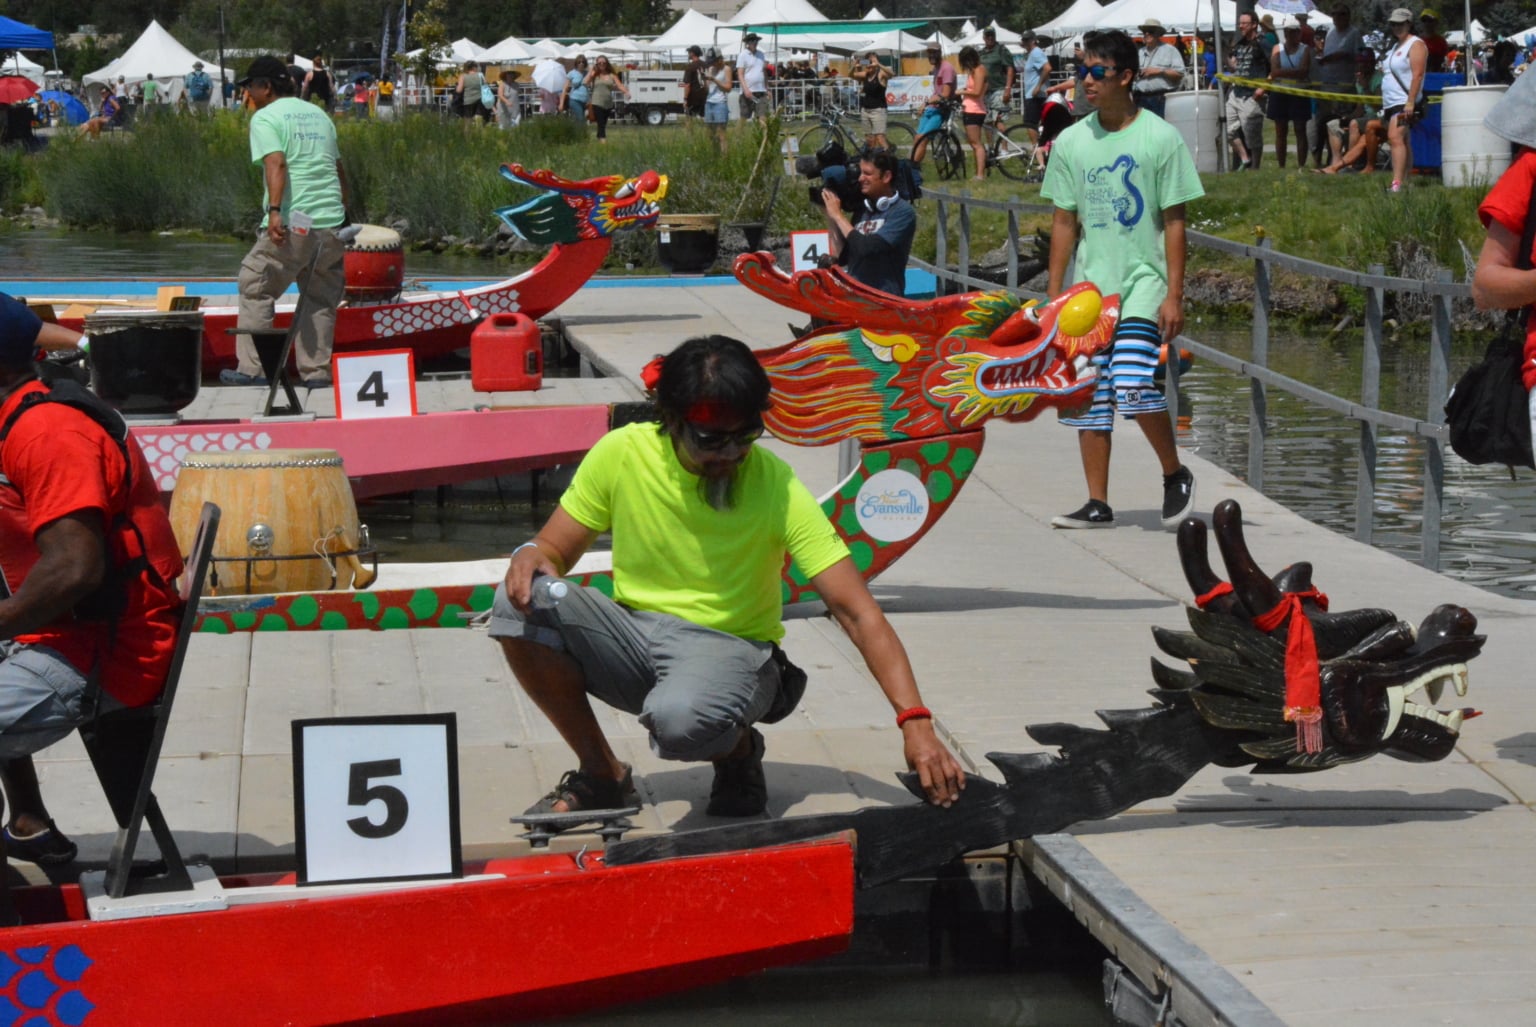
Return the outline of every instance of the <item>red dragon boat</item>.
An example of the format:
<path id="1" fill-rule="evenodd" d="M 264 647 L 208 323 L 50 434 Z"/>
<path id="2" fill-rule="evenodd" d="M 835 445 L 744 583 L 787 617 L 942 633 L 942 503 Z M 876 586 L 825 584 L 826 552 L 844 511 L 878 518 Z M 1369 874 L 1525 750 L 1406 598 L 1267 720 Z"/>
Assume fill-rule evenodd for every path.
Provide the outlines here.
<path id="1" fill-rule="evenodd" d="M 342 354 L 401 348 L 411 348 L 418 361 L 448 355 L 469 345 L 471 332 L 482 319 L 492 314 L 519 312 L 535 320 L 550 313 L 576 293 L 600 268 L 609 254 L 615 232 L 651 228 L 657 222 L 668 179 L 650 170 L 637 177 L 607 176 L 581 181 L 566 180 L 547 170 L 529 170 L 513 163 L 500 169 L 507 180 L 541 189 L 541 196 L 522 204 L 498 209 L 495 213 L 528 241 L 552 247 L 535 267 L 501 282 L 469 289 L 421 292 L 394 302 L 348 304 L 337 309 L 334 352 Z M 228 332 L 237 325 L 237 306 L 204 307 L 203 366 L 205 374 L 235 365 L 235 337 Z M 279 304 L 273 327 L 285 329 L 292 315 L 293 304 Z M 83 330 L 84 318 L 59 318 L 66 327 Z"/>

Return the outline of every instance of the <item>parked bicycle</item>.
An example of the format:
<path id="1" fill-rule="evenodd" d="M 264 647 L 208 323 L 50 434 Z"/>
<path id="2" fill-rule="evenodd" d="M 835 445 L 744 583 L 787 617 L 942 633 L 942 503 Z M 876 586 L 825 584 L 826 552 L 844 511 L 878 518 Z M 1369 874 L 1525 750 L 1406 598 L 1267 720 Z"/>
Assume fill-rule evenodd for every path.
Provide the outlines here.
<path id="1" fill-rule="evenodd" d="M 818 123 L 800 134 L 798 138 L 799 153 L 812 155 L 834 140 L 840 143 L 850 155 L 863 153 L 866 141 L 857 129 L 858 113 L 843 107 L 834 100 L 829 100 L 818 114 Z M 906 123 L 888 120 L 885 135 L 891 149 L 899 156 L 909 156 L 915 137 L 912 127 Z"/>
<path id="2" fill-rule="evenodd" d="M 981 126 L 981 135 L 986 155 L 986 170 L 996 168 L 1009 178 L 1018 181 L 1026 181 L 1032 170 L 1034 146 L 1029 140 L 1023 124 L 1003 128 L 1000 114 L 995 121 Z M 941 178 L 954 179 L 962 176 L 972 155 L 958 116 L 961 104 L 950 102 L 943 105 L 943 124 L 924 135 L 926 153 L 933 156 L 936 168 Z"/>

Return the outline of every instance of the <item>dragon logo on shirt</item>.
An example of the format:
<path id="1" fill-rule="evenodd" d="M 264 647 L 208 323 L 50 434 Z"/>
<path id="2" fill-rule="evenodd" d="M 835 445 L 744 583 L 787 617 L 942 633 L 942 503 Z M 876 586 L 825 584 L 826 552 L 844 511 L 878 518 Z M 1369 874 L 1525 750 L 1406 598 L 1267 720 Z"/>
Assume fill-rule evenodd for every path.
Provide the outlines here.
<path id="1" fill-rule="evenodd" d="M 1145 202 L 1140 192 L 1132 183 L 1131 176 L 1137 167 L 1135 159 L 1129 154 L 1123 154 L 1111 164 L 1087 171 L 1085 180 L 1091 191 L 1096 192 L 1103 198 L 1108 198 L 1117 222 L 1127 228 L 1133 228 L 1138 224 L 1145 211 Z M 1113 195 L 1107 195 L 1109 190 L 1117 190 Z"/>

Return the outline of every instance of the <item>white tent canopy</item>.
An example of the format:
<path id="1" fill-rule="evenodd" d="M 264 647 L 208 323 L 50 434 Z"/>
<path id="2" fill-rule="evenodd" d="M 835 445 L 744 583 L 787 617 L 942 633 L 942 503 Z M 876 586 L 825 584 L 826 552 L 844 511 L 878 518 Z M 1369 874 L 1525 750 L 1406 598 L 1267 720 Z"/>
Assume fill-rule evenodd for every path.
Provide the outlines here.
<path id="1" fill-rule="evenodd" d="M 1034 27 L 1036 32 L 1055 38 L 1064 35 L 1081 33 L 1095 27 L 1105 8 L 1096 0 L 1077 0 L 1069 8 L 1056 17 L 1045 23 Z"/>
<path id="2" fill-rule="evenodd" d="M 515 37 L 510 36 L 487 48 L 482 54 L 482 59 L 488 63 L 504 64 L 513 63 L 529 63 L 542 55 Z"/>
<path id="3" fill-rule="evenodd" d="M 827 21 L 827 17 L 810 4 L 808 0 L 751 0 L 726 22 L 727 25 L 789 23 Z"/>
<path id="4" fill-rule="evenodd" d="M 44 67 L 28 59 L 18 51 L 12 51 L 0 67 L 0 74 L 21 76 L 41 86 L 45 85 L 46 80 Z"/>
<path id="5" fill-rule="evenodd" d="M 1004 45 L 1017 45 L 1021 40 L 1020 34 L 1009 30 L 1003 27 L 994 19 L 989 25 L 982 29 L 974 29 L 969 33 L 963 35 L 956 41 L 962 46 L 981 46 L 983 42 L 983 33 L 987 27 L 995 30 L 997 41 Z"/>
<path id="6" fill-rule="evenodd" d="M 879 11 L 878 7 L 871 7 L 862 20 L 887 20 L 885 15 Z"/>
<path id="7" fill-rule="evenodd" d="M 1092 27 L 1101 30 L 1118 29 L 1133 32 L 1149 18 L 1155 18 L 1169 30 L 1212 30 L 1211 0 L 1118 0 L 1103 9 L 1099 19 Z M 1235 30 L 1237 13 L 1235 0 L 1218 0 L 1222 30 Z"/>
<path id="8" fill-rule="evenodd" d="M 121 56 L 102 68 L 83 76 L 83 82 L 87 84 L 114 82 L 120 75 L 128 85 L 136 85 L 152 75 L 166 86 L 168 100 L 175 100 L 182 91 L 184 77 L 193 70 L 193 64 L 201 60 L 197 55 L 183 46 L 156 21 L 152 20 L 142 34 Z M 203 70 L 217 82 L 221 78 L 221 68 L 208 63 Z"/>
<path id="9" fill-rule="evenodd" d="M 653 41 L 655 48 L 671 51 L 686 51 L 687 46 L 694 45 L 706 48 L 716 43 L 716 30 L 722 24 L 715 19 L 690 7 L 675 23 Z"/>
<path id="10" fill-rule="evenodd" d="M 886 52 L 903 54 L 922 53 L 928 44 L 926 39 L 904 31 L 894 30 L 870 37 L 857 46 L 856 53 L 879 52 Z M 846 41 L 839 41 L 838 45 L 853 45 Z"/>

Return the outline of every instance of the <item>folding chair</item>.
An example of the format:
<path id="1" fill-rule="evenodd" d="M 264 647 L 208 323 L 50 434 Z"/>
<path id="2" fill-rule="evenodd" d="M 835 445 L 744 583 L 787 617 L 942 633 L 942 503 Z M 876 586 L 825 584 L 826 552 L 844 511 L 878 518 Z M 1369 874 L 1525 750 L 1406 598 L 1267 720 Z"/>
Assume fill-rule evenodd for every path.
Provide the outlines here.
<path id="1" fill-rule="evenodd" d="M 117 830 L 103 885 L 107 895 L 115 900 L 131 894 L 191 891 L 193 882 L 152 790 L 152 785 L 212 553 L 221 513 L 217 505 L 205 502 L 179 592 L 184 605 L 165 685 L 158 699 L 145 706 L 97 715 L 80 727 L 81 738 L 116 819 Z M 149 865 L 135 868 L 133 860 L 142 825 L 147 819 L 165 868 Z"/>

